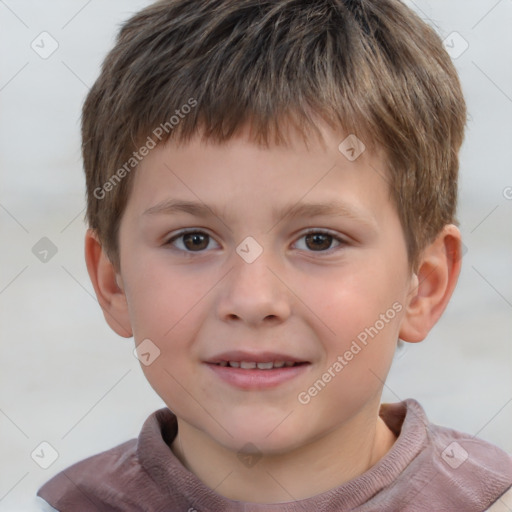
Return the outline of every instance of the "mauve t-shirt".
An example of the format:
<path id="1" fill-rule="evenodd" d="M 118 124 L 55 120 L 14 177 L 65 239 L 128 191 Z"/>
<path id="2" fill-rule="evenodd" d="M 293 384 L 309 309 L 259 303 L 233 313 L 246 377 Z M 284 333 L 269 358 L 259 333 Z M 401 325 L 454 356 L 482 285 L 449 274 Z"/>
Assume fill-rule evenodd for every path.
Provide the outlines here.
<path id="1" fill-rule="evenodd" d="M 512 456 L 492 444 L 464 433 L 430 423 L 417 400 L 408 399 L 398 403 L 381 405 L 380 415 L 397 437 L 391 449 L 378 463 L 359 476 L 337 487 L 310 498 L 278 504 L 258 504 L 227 499 L 205 485 L 177 459 L 170 447 L 177 433 L 177 417 L 166 407 L 148 416 L 138 438 L 130 440 L 111 449 L 78 462 L 58 474 L 41 487 L 37 494 L 60 512 L 110 512 L 119 511 L 170 512 L 174 511 L 187 512 L 345 512 L 403 511 L 420 512 L 483 512 L 512 486 Z"/>

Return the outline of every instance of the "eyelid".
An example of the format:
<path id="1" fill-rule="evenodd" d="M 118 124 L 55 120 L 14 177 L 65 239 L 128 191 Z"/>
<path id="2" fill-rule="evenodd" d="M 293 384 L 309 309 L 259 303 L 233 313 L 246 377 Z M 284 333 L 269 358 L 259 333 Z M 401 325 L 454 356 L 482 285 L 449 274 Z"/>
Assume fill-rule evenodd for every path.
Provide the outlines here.
<path id="1" fill-rule="evenodd" d="M 341 241 L 346 241 L 339 233 L 326 228 L 307 228 L 306 231 L 300 232 L 300 237 L 310 234 L 317 233 L 329 235 Z"/>

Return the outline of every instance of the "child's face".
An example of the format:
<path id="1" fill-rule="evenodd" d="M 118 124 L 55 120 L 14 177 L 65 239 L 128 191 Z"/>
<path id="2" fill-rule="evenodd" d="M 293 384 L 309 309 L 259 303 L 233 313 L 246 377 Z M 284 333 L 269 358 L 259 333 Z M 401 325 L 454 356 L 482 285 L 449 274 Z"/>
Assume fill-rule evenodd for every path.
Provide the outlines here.
<path id="1" fill-rule="evenodd" d="M 150 383 L 183 425 L 195 427 L 214 441 L 236 451 L 249 442 L 262 452 L 275 453 L 301 446 L 347 422 L 377 414 L 382 388 L 392 360 L 413 279 L 408 266 L 406 244 L 398 216 L 389 196 L 383 159 L 365 152 L 352 163 L 337 148 L 345 137 L 326 130 L 326 147 L 311 142 L 308 150 L 299 136 L 293 136 L 290 147 L 260 148 L 241 136 L 224 145 L 202 145 L 197 138 L 182 147 L 171 144 L 153 149 L 135 172 L 133 187 L 120 227 L 121 279 L 137 344 L 149 338 L 161 352 L 150 365 L 142 367 Z M 263 355 L 265 361 L 284 358 L 307 362 L 299 367 L 276 370 L 253 370 L 215 366 L 210 363 L 228 351 L 243 351 L 251 354 L 278 353 L 288 357 Z M 330 214 L 285 216 L 282 210 L 305 203 L 324 205 L 334 201 L 344 206 Z M 204 216 L 177 211 L 147 211 L 170 200 L 193 202 L 216 211 Z M 177 233 L 185 228 L 198 234 L 179 238 Z M 339 237 L 340 241 L 320 233 L 305 236 L 307 229 Z"/>

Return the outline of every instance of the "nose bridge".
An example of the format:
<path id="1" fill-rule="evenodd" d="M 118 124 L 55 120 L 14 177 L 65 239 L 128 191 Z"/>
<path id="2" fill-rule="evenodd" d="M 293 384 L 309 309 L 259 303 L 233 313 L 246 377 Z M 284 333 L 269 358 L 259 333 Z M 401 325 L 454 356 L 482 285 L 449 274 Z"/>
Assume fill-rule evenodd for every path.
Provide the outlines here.
<path id="1" fill-rule="evenodd" d="M 289 300 L 286 288 L 283 283 L 277 276 L 279 272 L 279 258 L 273 255 L 271 249 L 265 248 L 252 237 L 247 237 L 237 246 L 232 258 L 232 269 L 228 276 L 219 302 L 218 311 L 219 316 L 224 320 L 237 318 L 248 323 L 256 324 L 267 319 L 285 319 L 289 314 Z"/>

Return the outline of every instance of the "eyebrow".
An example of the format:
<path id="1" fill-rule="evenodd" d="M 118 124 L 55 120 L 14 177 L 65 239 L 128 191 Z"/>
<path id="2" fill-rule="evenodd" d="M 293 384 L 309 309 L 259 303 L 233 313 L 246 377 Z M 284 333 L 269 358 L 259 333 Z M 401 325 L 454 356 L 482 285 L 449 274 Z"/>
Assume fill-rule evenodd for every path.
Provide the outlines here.
<path id="1" fill-rule="evenodd" d="M 329 201 L 322 203 L 306 203 L 300 202 L 285 206 L 279 209 L 275 208 L 272 211 L 273 220 L 279 221 L 289 216 L 292 219 L 300 217 L 337 216 L 342 216 L 362 223 L 375 228 L 375 222 L 369 217 L 361 212 L 357 209 L 339 201 Z M 186 213 L 202 218 L 207 218 L 213 216 L 220 218 L 222 217 L 217 208 L 198 202 L 173 199 L 167 199 L 145 210 L 142 215 L 150 215 L 165 214 L 170 215 L 182 212 Z"/>

